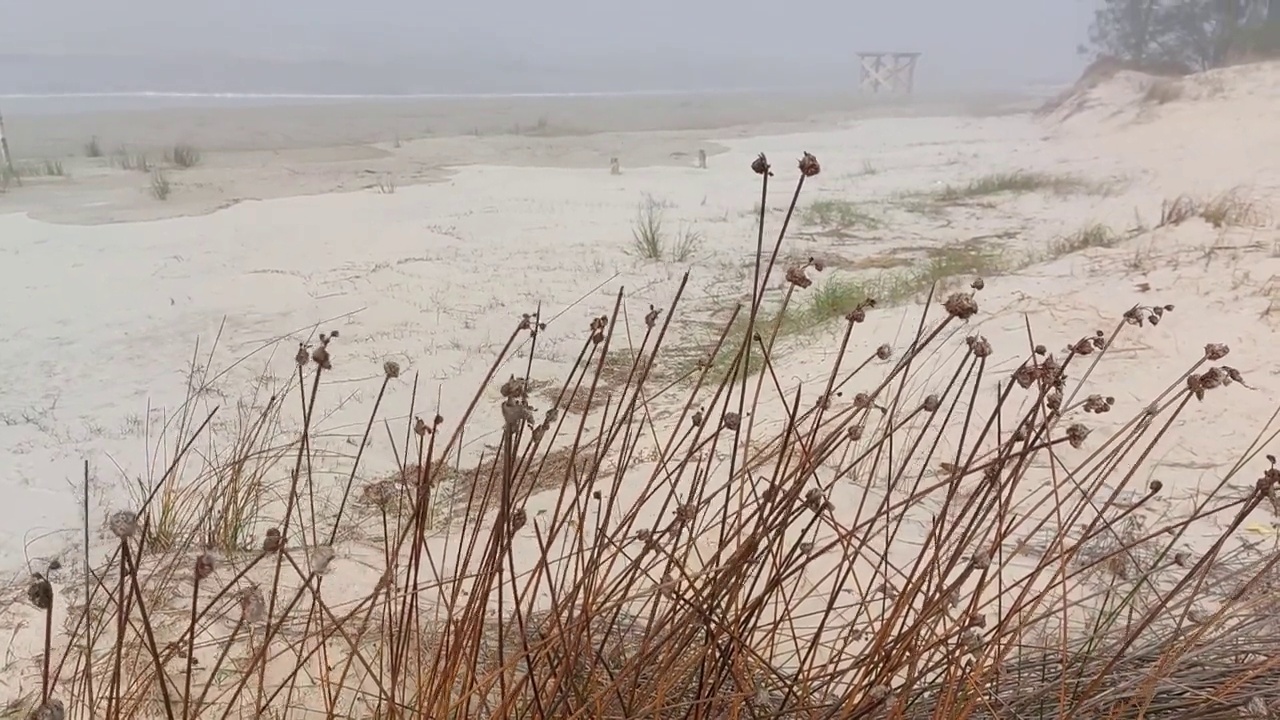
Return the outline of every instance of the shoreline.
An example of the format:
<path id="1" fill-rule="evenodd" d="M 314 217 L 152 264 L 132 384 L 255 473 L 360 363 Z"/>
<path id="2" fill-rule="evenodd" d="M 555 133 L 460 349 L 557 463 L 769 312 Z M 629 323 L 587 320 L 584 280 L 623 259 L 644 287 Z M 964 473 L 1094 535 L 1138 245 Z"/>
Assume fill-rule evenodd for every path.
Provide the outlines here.
<path id="1" fill-rule="evenodd" d="M 238 107 L 190 107 L 41 115 L 5 114 L 11 152 L 20 167 L 31 167 L 33 176 L 0 197 L 0 213 L 26 212 L 41 221 L 87 225 L 207 214 L 248 201 L 445 182 L 457 168 L 472 165 L 608 169 L 612 158 L 618 158 L 623 171 L 651 167 L 689 167 L 700 150 L 713 158 L 725 150 L 714 138 L 737 138 L 839 129 L 851 122 L 888 117 L 979 117 L 1026 111 L 1033 101 L 1025 97 L 987 96 L 904 98 L 872 102 L 860 95 L 797 93 L 600 97 L 420 99 L 397 101 L 287 103 Z M 201 155 L 198 165 L 186 169 L 165 164 L 165 157 L 177 144 L 193 146 Z M 173 192 L 163 203 L 150 198 L 153 168 L 160 168 Z M 89 143 L 94 143 L 102 157 L 86 157 Z"/>

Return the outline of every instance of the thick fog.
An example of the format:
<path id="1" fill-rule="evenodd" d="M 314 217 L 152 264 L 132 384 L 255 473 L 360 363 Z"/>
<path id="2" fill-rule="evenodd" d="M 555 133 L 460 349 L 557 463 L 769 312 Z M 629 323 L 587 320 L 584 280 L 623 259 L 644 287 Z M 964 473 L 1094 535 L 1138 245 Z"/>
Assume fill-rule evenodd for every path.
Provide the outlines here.
<path id="1" fill-rule="evenodd" d="M 1083 63 L 1075 49 L 1084 38 L 1094 5 L 1087 0 L 805 0 L 648 0 L 634 4 L 593 0 L 471 0 L 445 3 L 416 0 L 223 0 L 216 2 L 176 2 L 172 0 L 45 0 L 30 2 L 7 1 L 0 21 L 0 92 L 75 92 L 151 90 L 213 92 L 508 92 L 754 88 L 759 87 L 840 87 L 856 82 L 856 50 L 914 51 L 923 53 L 917 78 L 921 90 L 1002 89 L 1071 79 Z"/>

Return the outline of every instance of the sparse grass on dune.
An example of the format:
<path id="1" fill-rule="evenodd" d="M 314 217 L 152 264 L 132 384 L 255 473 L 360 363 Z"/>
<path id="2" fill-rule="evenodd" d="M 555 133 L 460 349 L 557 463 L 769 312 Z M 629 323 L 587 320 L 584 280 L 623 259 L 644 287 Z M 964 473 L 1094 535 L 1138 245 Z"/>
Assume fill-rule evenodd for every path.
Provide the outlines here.
<path id="1" fill-rule="evenodd" d="M 860 208 L 856 203 L 847 200 L 827 199 L 820 199 L 809 204 L 802 212 L 802 219 L 805 223 L 836 233 L 846 233 L 860 229 L 871 230 L 881 227 L 881 221 Z"/>
<path id="2" fill-rule="evenodd" d="M 1182 195 L 1163 203 L 1158 227 L 1178 225 L 1192 218 L 1199 218 L 1219 229 L 1238 226 L 1251 227 L 1262 226 L 1265 222 L 1265 216 L 1256 203 L 1239 191 L 1233 190 L 1205 200 L 1197 199 L 1189 195 Z"/>
<path id="3" fill-rule="evenodd" d="M 172 193 L 172 184 L 163 170 L 159 168 L 156 168 L 151 171 L 149 190 L 150 194 L 157 200 L 164 201 L 168 199 Z"/>
<path id="4" fill-rule="evenodd" d="M 632 254 L 645 260 L 660 261 L 668 260 L 682 263 L 691 260 L 700 249 L 703 243 L 702 235 L 691 227 L 681 226 L 673 233 L 667 225 L 665 214 L 668 207 L 666 203 L 650 195 L 646 195 L 638 208 L 636 218 L 633 223 L 631 249 Z"/>
<path id="5" fill-rule="evenodd" d="M 146 153 L 133 152 L 121 147 L 111 158 L 110 164 L 114 167 L 124 170 L 130 170 L 148 173 L 154 168 L 154 164 Z"/>
<path id="6" fill-rule="evenodd" d="M 179 168 L 190 168 L 200 163 L 202 157 L 200 151 L 193 145 L 186 143 L 178 143 L 166 152 L 166 160 L 173 165 Z"/>
<path id="7" fill-rule="evenodd" d="M 1208 344 L 1158 397 L 1119 403 L 1089 381 L 1114 346 L 1178 318 L 1169 305 L 1119 308 L 1113 326 L 1053 352 L 1038 346 L 998 347 L 963 328 L 982 313 L 982 280 L 973 279 L 929 304 L 910 338 L 895 347 L 864 335 L 866 317 L 902 288 L 814 284 L 815 264 L 780 268 L 787 233 L 766 242 L 762 217 L 750 300 L 728 319 L 720 344 L 741 356 L 754 346 L 760 370 L 714 377 L 705 365 L 689 387 L 657 383 L 688 275 L 674 291 L 668 312 L 650 308 L 633 343 L 620 328 L 626 297 L 581 328 L 580 350 L 550 408 L 534 408 L 528 376 L 497 377 L 518 349 L 536 357 L 547 329 L 537 315 L 512 318 L 510 335 L 467 408 L 414 407 L 418 384 L 391 361 L 366 385 L 373 408 L 342 454 L 330 454 L 319 409 L 370 372 L 349 356 L 337 332 L 300 347 L 281 386 L 251 390 L 231 423 L 210 398 L 211 377 L 194 371 L 189 402 L 168 426 L 156 470 L 131 508 L 113 513 L 107 526 L 116 548 L 79 583 L 37 575 L 21 593 L 29 621 L 45 631 L 44 663 L 17 669 L 41 718 L 604 718 L 1198 718 L 1266 717 L 1280 706 L 1276 661 L 1275 556 L 1228 542 L 1245 520 L 1275 503 L 1280 471 L 1259 456 L 1276 435 L 1268 429 L 1185 514 L 1153 508 L 1173 490 L 1148 479 L 1172 425 L 1195 421 L 1201 403 L 1228 403 L 1246 379 L 1223 361 L 1230 349 Z M 842 313 L 846 319 L 820 383 L 795 388 L 769 352 L 769 327 Z M 463 435 L 500 429 L 496 450 L 461 472 Z M 786 276 L 786 300 L 775 314 L 763 313 L 764 291 L 776 271 Z M 800 163 L 796 195 L 820 167 L 807 153 Z M 766 197 L 771 168 L 762 154 L 754 165 Z M 387 408 L 410 391 L 404 424 Z M 372 434 L 387 435 L 389 449 L 366 454 Z M 937 261 L 983 269 L 977 255 Z M 464 513 L 438 513 L 444 499 Z"/>
<path id="8" fill-rule="evenodd" d="M 975 200 L 1002 194 L 1023 194 L 1037 192 L 1059 194 L 1072 194 L 1101 192 L 1103 188 L 1075 177 L 1037 172 L 1018 171 L 993 173 L 979 177 L 962 185 L 947 185 L 929 194 L 932 200 L 942 203 L 955 203 Z"/>
<path id="9" fill-rule="evenodd" d="M 753 332 L 763 334 L 772 352 L 780 354 L 783 350 L 777 343 L 793 336 L 804 335 L 844 317 L 871 299 L 882 308 L 909 302 L 934 288 L 943 287 L 963 277 L 991 276 L 1008 272 L 1029 261 L 1014 262 L 1008 254 L 980 244 L 962 243 L 932 250 L 925 259 L 874 273 L 855 276 L 841 275 L 814 282 L 814 289 L 796 298 L 794 294 L 795 283 L 790 278 L 809 278 L 810 271 L 820 274 L 826 270 L 822 262 L 814 261 L 788 268 L 789 281 L 781 303 L 777 308 L 764 309 L 753 324 L 748 317 L 740 316 L 728 327 L 727 341 L 711 359 L 712 377 L 718 379 L 733 370 L 735 362 L 746 367 L 748 373 L 759 371 L 761 346 L 753 346 L 746 360 L 737 350 L 751 327 Z M 677 375 L 689 373 L 688 363 L 671 368 Z M 702 359 L 694 357 L 694 364 L 707 364 Z"/>
<path id="10" fill-rule="evenodd" d="M 38 161 L 21 161 L 13 163 L 12 168 L 0 163 L 0 188 L 6 187 L 12 184 L 21 186 L 23 178 L 64 177 L 66 174 L 62 162 L 55 159 L 47 159 Z"/>

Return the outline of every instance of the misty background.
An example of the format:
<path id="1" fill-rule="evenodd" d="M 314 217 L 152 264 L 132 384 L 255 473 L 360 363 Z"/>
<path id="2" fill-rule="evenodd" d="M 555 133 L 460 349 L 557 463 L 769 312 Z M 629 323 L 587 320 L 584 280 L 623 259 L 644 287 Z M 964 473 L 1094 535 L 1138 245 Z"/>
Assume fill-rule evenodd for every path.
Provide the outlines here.
<path id="1" fill-rule="evenodd" d="M 859 50 L 923 52 L 915 79 L 919 91 L 1013 90 L 1032 84 L 1054 84 L 1072 81 L 1086 62 L 1077 54 L 1097 5 L 1089 0 L 650 0 L 639 4 L 592 0 L 474 0 L 426 3 L 409 0 L 228 0 L 198 3 L 163 0 L 43 0 L 36 2 L 7 1 L 0 16 L 0 94 L 144 92 L 351 94 L 600 92 L 857 88 Z"/>

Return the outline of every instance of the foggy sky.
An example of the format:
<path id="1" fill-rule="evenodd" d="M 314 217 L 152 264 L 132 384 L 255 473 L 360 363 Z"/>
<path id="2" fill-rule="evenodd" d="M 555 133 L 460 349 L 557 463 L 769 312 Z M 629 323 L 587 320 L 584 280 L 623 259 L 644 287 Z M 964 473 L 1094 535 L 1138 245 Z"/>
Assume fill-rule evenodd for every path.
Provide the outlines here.
<path id="1" fill-rule="evenodd" d="M 440 74 L 464 64 L 500 79 L 506 70 L 571 76 L 580 71 L 660 83 L 664 79 L 723 81 L 725 75 L 769 74 L 767 68 L 808 73 L 825 81 L 840 81 L 844 72 L 856 78 L 856 50 L 906 50 L 923 52 L 916 81 L 921 88 L 1000 88 L 1045 81 L 1070 81 L 1084 64 L 1075 49 L 1084 39 L 1094 5 L 1090 0 L 673 0 L 622 3 L 605 0 L 454 0 L 216 0 L 40 0 L 34 3 L 5 0 L 0 31 L 0 54 L 147 56 L 149 63 L 183 57 L 349 62 L 430 67 Z"/>

